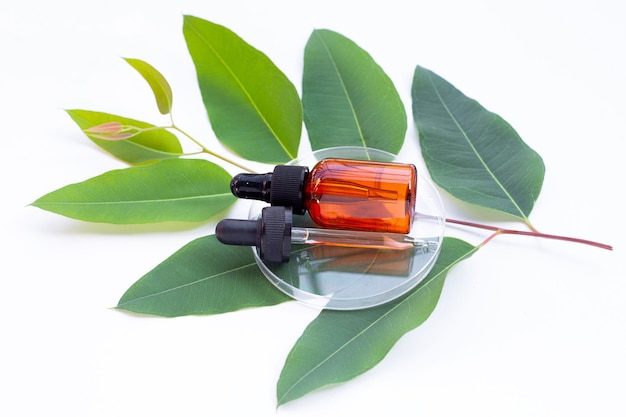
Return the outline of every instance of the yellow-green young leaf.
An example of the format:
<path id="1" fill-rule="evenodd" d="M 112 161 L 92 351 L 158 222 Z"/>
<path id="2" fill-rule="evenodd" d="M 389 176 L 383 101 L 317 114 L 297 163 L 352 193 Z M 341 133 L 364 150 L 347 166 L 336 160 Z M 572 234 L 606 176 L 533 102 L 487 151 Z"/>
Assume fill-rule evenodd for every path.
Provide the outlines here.
<path id="1" fill-rule="evenodd" d="M 455 197 L 466 202 L 510 214 L 530 225 L 528 217 L 541 191 L 545 170 L 542 158 L 522 140 L 513 127 L 499 116 L 487 110 L 476 101 L 466 96 L 445 80 L 431 71 L 418 66 L 415 71 L 412 90 L 413 113 L 419 134 L 419 142 L 424 160 L 434 182 Z"/>
<path id="2" fill-rule="evenodd" d="M 126 291 L 119 301 L 116 308 L 137 313 L 170 317 L 199 314 L 216 314 L 238 310 L 243 308 L 274 305 L 291 299 L 278 290 L 263 276 L 254 259 L 249 247 L 223 245 L 212 235 L 190 242 L 141 278 Z"/>
<path id="3" fill-rule="evenodd" d="M 119 159 L 130 164 L 137 165 L 160 160 L 180 157 L 183 152 L 178 137 L 164 129 L 160 129 L 148 123 L 107 113 L 76 109 L 67 111 L 68 114 L 87 136 L 91 140 L 97 145 Z M 113 122 L 126 126 L 131 126 L 144 130 L 125 140 L 108 140 L 99 138 L 99 132 L 88 132 L 92 128 Z"/>
<path id="4" fill-rule="evenodd" d="M 230 190 L 230 175 L 217 165 L 205 160 L 195 159 L 169 159 L 142 166 L 111 171 L 79 183 L 69 185 L 45 195 L 34 202 L 33 206 L 68 217 L 84 221 L 120 224 L 138 224 L 171 221 L 197 222 L 207 220 L 230 206 L 236 200 Z"/>
<path id="5" fill-rule="evenodd" d="M 313 150 L 337 146 L 361 146 L 379 149 L 397 154 L 403 145 L 407 127 L 407 118 L 404 106 L 392 81 L 370 55 L 349 39 L 335 32 L 328 30 L 315 30 L 310 36 L 305 49 L 303 83 L 303 96 L 304 118 Z"/>
<path id="6" fill-rule="evenodd" d="M 267 56 L 247 43 L 229 29 L 193 16 L 184 16 L 184 34 L 188 49 L 195 65 L 202 98 L 216 136 L 226 146 L 239 155 L 250 160 L 268 163 L 285 162 L 295 158 L 299 147 L 302 124 L 302 105 L 295 87 Z"/>
<path id="7" fill-rule="evenodd" d="M 401 336 L 422 324 L 430 315 L 437 303 L 447 274 L 453 266 L 472 255 L 478 248 L 458 239 L 445 237 L 439 258 L 428 276 L 412 291 L 398 299 L 380 306 L 362 310 L 348 311 L 324 310 L 305 330 L 288 355 L 277 385 L 277 400 L 280 405 L 298 398 L 321 387 L 347 381 L 369 370 L 382 360 Z"/>
<path id="8" fill-rule="evenodd" d="M 133 68 L 139 72 L 142 77 L 146 80 L 152 90 L 156 100 L 159 111 L 163 114 L 167 114 L 171 112 L 173 101 L 173 97 L 170 85 L 162 74 L 147 62 L 138 59 L 128 58 L 124 58 L 126 62 L 130 64 Z"/>

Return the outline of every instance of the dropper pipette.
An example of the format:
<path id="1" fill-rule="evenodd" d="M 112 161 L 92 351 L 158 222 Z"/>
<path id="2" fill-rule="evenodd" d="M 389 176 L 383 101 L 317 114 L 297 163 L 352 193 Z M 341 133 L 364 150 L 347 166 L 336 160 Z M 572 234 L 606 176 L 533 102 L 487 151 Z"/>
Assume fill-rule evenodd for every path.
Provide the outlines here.
<path id="1" fill-rule="evenodd" d="M 261 218 L 254 220 L 223 219 L 217 224 L 216 233 L 217 239 L 224 244 L 236 245 L 255 246 L 259 248 L 261 258 L 267 261 L 278 262 L 288 262 L 292 244 L 319 244 L 336 246 L 391 250 L 403 250 L 417 248 L 425 252 L 435 250 L 438 246 L 438 242 L 415 238 L 407 234 L 330 229 L 298 227 L 292 227 L 292 214 L 291 209 L 287 207 L 272 206 L 263 208 Z"/>

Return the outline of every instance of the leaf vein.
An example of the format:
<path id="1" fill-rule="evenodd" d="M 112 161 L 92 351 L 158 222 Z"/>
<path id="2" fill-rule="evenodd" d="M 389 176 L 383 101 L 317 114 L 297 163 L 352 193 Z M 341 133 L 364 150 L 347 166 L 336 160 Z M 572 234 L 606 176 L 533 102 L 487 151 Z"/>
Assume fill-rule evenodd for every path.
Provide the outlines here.
<path id="1" fill-rule="evenodd" d="M 251 267 L 256 264 L 251 262 L 247 264 L 215 274 L 190 282 L 183 284 L 157 292 L 140 297 L 129 300 L 122 303 L 118 304 L 117 308 L 133 303 L 150 298 L 159 296 L 174 291 L 181 289 L 204 282 L 209 280 L 218 278 L 221 276 L 238 271 Z"/>
<path id="2" fill-rule="evenodd" d="M 166 202 L 180 201 L 202 199 L 209 199 L 233 195 L 230 193 L 221 193 L 219 194 L 215 194 L 199 196 L 180 197 L 172 198 L 151 199 L 126 201 L 122 200 L 118 201 L 84 202 L 42 202 L 38 204 L 46 204 L 50 205 L 52 204 L 62 206 L 71 206 L 75 205 L 86 206 L 96 206 L 100 205 L 104 206 L 109 205 L 141 204 L 154 204 Z"/>
<path id="3" fill-rule="evenodd" d="M 346 98 L 355 123 L 355 125 L 359 135 L 359 138 L 364 148 L 367 148 L 367 146 L 353 101 L 349 93 L 344 80 L 339 69 L 336 61 L 326 42 L 320 34 L 316 34 L 320 39 L 320 41 L 324 48 L 327 53 L 331 63 L 335 71 L 343 92 Z"/>

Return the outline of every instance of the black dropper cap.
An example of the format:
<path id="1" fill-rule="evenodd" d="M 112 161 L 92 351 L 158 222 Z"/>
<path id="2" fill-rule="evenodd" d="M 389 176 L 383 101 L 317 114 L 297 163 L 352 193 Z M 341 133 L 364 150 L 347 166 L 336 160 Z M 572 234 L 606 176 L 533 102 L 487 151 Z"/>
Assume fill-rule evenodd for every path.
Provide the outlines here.
<path id="1" fill-rule="evenodd" d="M 216 229 L 216 237 L 221 243 L 232 245 L 255 246 L 259 248 L 261 259 L 270 262 L 288 262 L 290 257 L 292 218 L 292 212 L 290 207 L 273 206 L 263 208 L 261 218 L 257 220 L 247 220 L 225 219 L 218 222 Z"/>
<path id="2" fill-rule="evenodd" d="M 253 199 L 268 202 L 273 206 L 281 206 L 292 207 L 293 214 L 304 214 L 305 210 L 304 201 L 304 184 L 309 171 L 307 167 L 286 165 L 277 165 L 272 173 L 262 174 L 251 174 L 245 173 L 236 175 L 231 182 L 231 191 L 237 198 Z"/>

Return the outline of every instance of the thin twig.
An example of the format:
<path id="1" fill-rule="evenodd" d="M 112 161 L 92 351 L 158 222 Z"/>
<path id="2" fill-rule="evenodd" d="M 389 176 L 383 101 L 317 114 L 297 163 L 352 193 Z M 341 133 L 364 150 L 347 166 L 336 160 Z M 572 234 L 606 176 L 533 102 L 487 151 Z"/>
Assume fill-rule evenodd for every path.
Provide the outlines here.
<path id="1" fill-rule="evenodd" d="M 509 229 L 478 223 L 447 218 L 446 221 L 448 223 L 477 228 L 493 231 L 494 233 L 488 237 L 485 241 L 480 244 L 480 246 L 484 246 L 486 244 L 496 236 L 505 234 L 512 235 L 519 235 L 536 237 L 564 241 L 588 245 L 607 250 L 613 250 L 613 246 L 589 240 L 564 236 L 543 233 L 536 231 L 524 231 Z"/>

